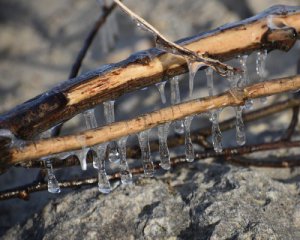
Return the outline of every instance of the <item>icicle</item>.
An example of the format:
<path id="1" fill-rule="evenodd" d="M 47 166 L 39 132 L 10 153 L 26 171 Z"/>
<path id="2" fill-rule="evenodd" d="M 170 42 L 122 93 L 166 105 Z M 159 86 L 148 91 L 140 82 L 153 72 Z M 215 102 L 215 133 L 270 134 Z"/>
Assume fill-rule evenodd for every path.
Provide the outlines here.
<path id="1" fill-rule="evenodd" d="M 90 149 L 87 146 L 86 148 L 86 144 L 85 137 L 83 136 L 79 136 L 78 135 L 77 140 L 82 147 L 82 148 L 83 149 L 74 151 L 74 154 L 77 155 L 78 158 L 80 162 L 81 168 L 81 169 L 85 171 L 86 169 L 87 171 L 87 165 L 86 158 L 87 160 L 87 155 Z"/>
<path id="2" fill-rule="evenodd" d="M 165 87 L 166 81 L 162 81 L 164 82 L 157 83 L 156 86 L 160 94 L 161 100 L 163 104 L 166 104 L 166 102 Z"/>
<path id="3" fill-rule="evenodd" d="M 111 190 L 111 186 L 109 180 L 108 180 L 105 168 L 105 159 L 106 153 L 107 143 L 103 143 L 103 144 L 98 145 L 97 149 L 98 154 L 97 158 L 98 172 L 98 188 L 101 193 L 108 194 Z"/>
<path id="4" fill-rule="evenodd" d="M 219 126 L 219 114 L 221 110 L 218 109 L 216 110 L 211 111 L 211 119 L 210 119 L 212 123 L 212 140 L 215 152 L 222 152 L 222 135 Z"/>
<path id="5" fill-rule="evenodd" d="M 192 98 L 193 91 L 194 85 L 194 79 L 197 72 L 202 65 L 203 67 L 203 63 L 199 63 L 199 62 L 192 61 L 187 58 L 188 59 L 186 59 L 189 70 L 189 97 Z"/>
<path id="6" fill-rule="evenodd" d="M 208 96 L 213 96 L 213 91 L 214 87 L 213 80 L 213 72 L 212 68 L 206 68 L 205 71 L 207 80 Z"/>
<path id="7" fill-rule="evenodd" d="M 172 105 L 180 103 L 181 99 L 180 100 L 179 82 L 178 83 L 179 78 L 180 77 L 176 76 L 172 78 L 171 78 L 170 82 L 171 90 L 171 103 Z M 174 127 L 175 132 L 179 134 L 183 134 L 184 132 L 184 127 L 183 122 L 182 120 L 178 120 L 173 124 L 175 124 Z"/>
<path id="8" fill-rule="evenodd" d="M 60 193 L 61 190 L 60 189 L 59 184 L 54 174 L 54 173 L 51 161 L 50 159 L 47 159 L 45 160 L 46 166 L 48 177 L 48 192 L 53 193 Z"/>
<path id="9" fill-rule="evenodd" d="M 95 111 L 94 109 L 90 109 L 84 112 L 83 111 L 84 120 L 85 118 L 86 128 L 89 129 L 93 129 L 97 127 L 97 121 L 95 115 Z M 97 158 L 93 157 L 93 166 L 94 168 L 98 168 L 96 159 Z M 96 147 L 92 147 L 92 148 L 96 155 L 97 153 Z"/>
<path id="10" fill-rule="evenodd" d="M 246 141 L 245 129 L 243 121 L 242 116 L 243 107 L 241 106 L 237 106 L 239 107 L 235 107 L 236 117 L 236 140 L 238 145 L 244 145 Z"/>
<path id="11" fill-rule="evenodd" d="M 263 82 L 265 79 L 267 75 L 266 68 L 267 50 L 262 50 L 258 52 L 257 51 L 256 66 L 256 70 L 257 74 L 259 77 L 259 82 Z M 265 97 L 263 97 L 259 100 L 263 103 L 265 103 L 267 100 L 267 98 Z"/>
<path id="12" fill-rule="evenodd" d="M 169 130 L 170 123 L 166 123 L 162 125 L 160 125 L 159 124 L 158 129 L 159 147 L 160 161 L 161 161 L 160 165 L 163 169 L 168 170 L 170 169 L 170 158 L 169 151 L 167 143 L 168 134 Z"/>
<path id="13" fill-rule="evenodd" d="M 118 144 L 120 151 L 121 158 L 120 163 L 120 170 L 121 182 L 124 184 L 131 184 L 132 182 L 132 175 L 129 169 L 129 167 L 126 158 L 126 144 L 128 136 L 126 136 L 122 138 L 118 141 Z"/>
<path id="14" fill-rule="evenodd" d="M 149 134 L 150 130 L 146 130 L 141 132 L 138 134 L 139 145 L 140 143 L 141 154 L 144 171 L 144 175 L 147 177 L 152 177 L 154 174 L 154 166 L 151 157 L 150 147 L 149 142 Z"/>
<path id="15" fill-rule="evenodd" d="M 193 116 L 189 116 L 191 117 L 186 117 L 184 121 L 185 135 L 185 149 L 186 161 L 191 162 L 193 162 L 195 157 L 194 152 L 193 146 L 190 135 L 190 129 L 191 123 L 193 119 Z"/>
<path id="16" fill-rule="evenodd" d="M 243 71 L 242 73 L 241 80 L 238 87 L 242 87 L 241 88 L 249 85 L 250 83 L 250 79 L 248 73 L 247 63 L 248 55 L 242 55 L 244 56 L 239 56 L 239 58 L 238 58 L 241 65 L 241 70 Z M 253 100 L 250 99 L 246 101 L 245 106 L 246 109 L 251 109 L 253 105 Z"/>
<path id="17" fill-rule="evenodd" d="M 114 101 L 108 101 L 103 103 L 104 109 L 104 115 L 106 119 L 107 124 L 113 123 L 115 121 L 114 108 Z M 108 146 L 109 150 L 108 158 L 110 162 L 118 163 L 120 160 L 120 155 L 118 151 L 118 146 L 116 142 L 115 141 L 111 141 Z"/>

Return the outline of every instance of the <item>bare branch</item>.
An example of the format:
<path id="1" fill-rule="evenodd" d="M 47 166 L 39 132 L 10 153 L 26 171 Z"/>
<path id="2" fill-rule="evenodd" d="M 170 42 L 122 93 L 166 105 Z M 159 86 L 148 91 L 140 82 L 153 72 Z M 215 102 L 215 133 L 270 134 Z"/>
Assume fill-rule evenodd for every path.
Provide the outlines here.
<path id="1" fill-rule="evenodd" d="M 117 139 L 127 135 L 134 134 L 161 124 L 179 119 L 192 115 L 197 114 L 221 107 L 243 105 L 247 99 L 252 99 L 275 94 L 296 90 L 300 88 L 300 74 L 296 76 L 272 80 L 260 83 L 254 84 L 238 91 L 230 90 L 217 96 L 203 98 L 192 100 L 153 112 L 142 115 L 130 120 L 113 123 L 103 127 L 86 131 L 75 135 L 54 138 L 29 142 L 20 148 L 16 147 L 1 151 L 0 156 L 2 165 L 9 164 L 13 164 L 38 158 L 49 155 L 76 149 L 81 149 L 83 145 L 87 146 L 91 146 Z"/>

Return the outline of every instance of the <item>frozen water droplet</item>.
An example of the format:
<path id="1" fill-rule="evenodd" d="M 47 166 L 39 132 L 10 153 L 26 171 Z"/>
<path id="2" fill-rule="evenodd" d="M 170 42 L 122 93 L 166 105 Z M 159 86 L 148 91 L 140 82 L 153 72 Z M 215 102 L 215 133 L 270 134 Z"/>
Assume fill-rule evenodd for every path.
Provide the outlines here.
<path id="1" fill-rule="evenodd" d="M 81 169 L 85 171 L 86 169 L 87 171 L 87 164 L 86 160 L 87 158 L 87 154 L 89 150 L 89 149 L 90 148 L 86 147 L 86 143 L 85 136 L 79 136 L 76 138 L 79 143 L 82 147 L 82 148 L 83 149 L 74 151 L 74 154 L 76 154 L 80 162 L 81 168 Z"/>
<path id="2" fill-rule="evenodd" d="M 250 83 L 250 79 L 248 73 L 247 63 L 248 55 L 242 55 L 244 56 L 239 56 L 239 61 L 241 65 L 242 74 L 241 79 L 241 87 L 244 87 L 249 85 Z M 253 105 L 253 101 L 254 100 L 250 99 L 246 101 L 245 106 L 246 109 L 251 109 Z"/>
<path id="3" fill-rule="evenodd" d="M 265 79 L 267 75 L 266 64 L 267 54 L 267 50 L 261 50 L 257 52 L 256 63 L 256 71 L 259 78 L 259 82 L 263 82 Z M 263 97 L 259 100 L 263 103 L 266 103 L 267 99 L 266 97 Z"/>
<path id="4" fill-rule="evenodd" d="M 193 162 L 195 157 L 194 152 L 193 146 L 190 135 L 190 129 L 191 123 L 193 119 L 193 116 L 189 116 L 191 117 L 186 117 L 184 121 L 185 135 L 185 149 L 186 161 L 189 162 Z"/>
<path id="5" fill-rule="evenodd" d="M 246 142 L 245 127 L 243 122 L 242 115 L 243 107 L 241 106 L 237 106 L 239 107 L 235 107 L 236 117 L 236 140 L 238 145 L 244 145 Z"/>
<path id="6" fill-rule="evenodd" d="M 222 146 L 222 135 L 219 126 L 219 114 L 221 110 L 219 109 L 211 111 L 211 119 L 210 119 L 212 123 L 212 140 L 215 152 L 222 152 L 223 147 Z"/>
<path id="7" fill-rule="evenodd" d="M 208 96 L 213 96 L 214 83 L 213 82 L 213 72 L 212 68 L 206 68 L 205 71 L 207 80 Z"/>
<path id="8" fill-rule="evenodd" d="M 180 103 L 181 101 L 179 87 L 179 78 L 180 77 L 176 76 L 172 78 L 171 78 L 170 82 L 171 92 L 171 104 L 174 105 Z M 175 124 L 174 127 L 175 132 L 179 134 L 183 134 L 184 132 L 184 127 L 183 122 L 182 120 L 178 120 L 173 124 Z"/>
<path id="9" fill-rule="evenodd" d="M 152 177 L 154 174 L 154 166 L 151 157 L 150 147 L 149 140 L 149 134 L 150 130 L 146 130 L 144 131 L 143 131 L 138 134 L 138 138 L 141 151 L 141 154 L 144 171 L 144 175 L 147 177 Z"/>
<path id="10" fill-rule="evenodd" d="M 202 65 L 203 67 L 203 63 L 199 63 L 199 62 L 192 61 L 187 58 L 188 59 L 186 59 L 189 70 L 189 97 L 192 98 L 193 91 L 194 85 L 194 79 L 197 72 Z"/>
<path id="11" fill-rule="evenodd" d="M 53 193 L 60 193 L 61 190 L 60 189 L 59 184 L 55 176 L 53 169 L 52 164 L 50 159 L 47 159 L 45 160 L 48 177 L 48 192 Z"/>
<path id="12" fill-rule="evenodd" d="M 114 122 L 115 121 L 114 106 L 114 101 L 108 101 L 103 103 L 104 109 L 104 115 L 107 123 L 109 124 Z M 108 157 L 110 162 L 118 163 L 120 160 L 120 155 L 118 150 L 118 146 L 116 142 L 114 141 L 112 141 L 109 145 L 109 150 Z"/>
<path id="13" fill-rule="evenodd" d="M 166 102 L 165 87 L 166 81 L 162 81 L 164 82 L 157 83 L 156 86 L 160 94 L 161 100 L 163 104 L 166 104 Z"/>
<path id="14" fill-rule="evenodd" d="M 170 158 L 169 151 L 167 143 L 168 134 L 169 130 L 170 123 L 166 123 L 162 125 L 160 125 L 159 124 L 158 129 L 159 147 L 160 161 L 161 161 L 160 165 L 163 169 L 168 170 L 170 169 Z"/>
<path id="15" fill-rule="evenodd" d="M 99 191 L 105 194 L 108 194 L 111 190 L 111 186 L 109 180 L 108 180 L 105 168 L 105 157 L 106 153 L 107 143 L 103 143 L 103 144 L 98 145 L 97 150 L 98 155 L 97 159 L 98 173 L 98 187 Z"/>
<path id="16" fill-rule="evenodd" d="M 121 182 L 124 184 L 131 184 L 132 182 L 132 175 L 129 169 L 129 167 L 126 158 L 126 144 L 128 136 L 126 136 L 122 138 L 118 141 L 118 144 L 120 151 L 121 158 L 120 163 L 120 170 Z"/>

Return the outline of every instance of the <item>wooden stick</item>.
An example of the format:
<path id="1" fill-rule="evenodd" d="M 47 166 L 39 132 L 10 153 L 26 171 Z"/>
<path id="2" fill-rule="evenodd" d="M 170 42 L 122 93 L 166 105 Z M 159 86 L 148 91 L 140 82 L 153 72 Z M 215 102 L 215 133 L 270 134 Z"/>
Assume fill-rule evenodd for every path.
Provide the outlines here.
<path id="1" fill-rule="evenodd" d="M 164 52 L 154 48 L 146 51 L 134 54 L 124 61 L 114 64 L 104 66 L 97 70 L 89 72 L 73 79 L 68 80 L 52 89 L 16 107 L 0 117 L 0 128 L 6 128 L 10 130 L 18 137 L 28 139 L 56 125 L 69 119 L 79 113 L 87 109 L 91 108 L 104 101 L 116 98 L 128 92 L 154 84 L 166 78 L 181 74 L 187 71 L 187 65 L 184 57 Z M 300 32 L 300 7 L 294 7 L 278 6 L 269 9 L 262 13 L 252 18 L 237 23 L 226 25 L 218 29 L 179 41 L 176 43 L 198 54 L 222 61 L 263 48 L 270 51 L 275 49 L 288 50 L 293 46 Z"/>
<path id="2" fill-rule="evenodd" d="M 0 164 L 13 164 L 34 159 L 53 154 L 82 148 L 84 146 L 91 146 L 117 139 L 149 129 L 161 124 L 204 112 L 214 109 L 240 105 L 244 104 L 247 99 L 253 99 L 285 92 L 298 90 L 300 87 L 300 75 L 272 80 L 252 85 L 239 90 L 233 90 L 233 89 L 216 96 L 197 99 L 182 103 L 156 111 L 142 115 L 130 120 L 113 123 L 103 127 L 86 131 L 73 135 L 29 142 L 20 148 L 12 148 L 0 151 Z"/>

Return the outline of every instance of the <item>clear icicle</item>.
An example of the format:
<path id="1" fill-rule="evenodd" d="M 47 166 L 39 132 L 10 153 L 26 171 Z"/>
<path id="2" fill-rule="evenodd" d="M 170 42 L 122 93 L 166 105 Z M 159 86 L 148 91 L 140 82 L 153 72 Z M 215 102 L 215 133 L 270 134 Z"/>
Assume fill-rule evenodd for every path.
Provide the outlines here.
<path id="1" fill-rule="evenodd" d="M 118 146 L 119 146 L 121 158 L 120 163 L 120 170 L 121 182 L 124 184 L 131 184 L 132 182 L 132 175 L 129 169 L 129 167 L 126 158 L 126 144 L 128 136 L 121 138 L 118 142 Z"/>
<path id="2" fill-rule="evenodd" d="M 161 100 L 163 104 L 166 104 L 166 100 L 165 89 L 166 81 L 161 82 L 156 84 L 158 90 L 160 94 Z"/>
<path id="3" fill-rule="evenodd" d="M 83 171 L 87 170 L 87 155 L 90 149 L 87 146 L 86 148 L 86 144 L 85 137 L 83 136 L 78 136 L 77 139 L 78 143 L 79 142 L 83 149 L 74 151 L 74 154 L 77 155 L 78 158 L 80 162 L 81 168 Z"/>
<path id="4" fill-rule="evenodd" d="M 48 177 L 48 192 L 53 193 L 60 193 L 61 190 L 60 189 L 59 184 L 55 176 L 52 165 L 50 158 L 45 160 L 46 166 Z"/>
<path id="5" fill-rule="evenodd" d="M 189 97 L 192 98 L 193 91 L 194 85 L 194 79 L 197 72 L 202 65 L 203 67 L 203 63 L 201 63 L 189 60 L 190 59 L 186 59 L 189 70 Z"/>
<path id="6" fill-rule="evenodd" d="M 267 75 L 266 67 L 267 51 L 268 50 L 262 50 L 257 52 L 256 65 L 256 70 L 257 74 L 259 77 L 259 82 L 263 82 L 265 79 Z M 265 97 L 263 97 L 260 99 L 262 103 L 265 103 L 267 100 L 267 98 Z"/>
<path id="7" fill-rule="evenodd" d="M 218 109 L 216 110 L 211 111 L 211 119 L 210 119 L 212 123 L 212 139 L 214 150 L 217 152 L 222 152 L 222 135 L 219 126 L 219 114 L 221 110 Z"/>
<path id="8" fill-rule="evenodd" d="M 172 105 L 180 103 L 181 99 L 180 97 L 179 84 L 179 78 L 180 77 L 176 76 L 172 78 L 171 78 L 170 82 L 171 92 L 171 103 Z M 175 124 L 174 127 L 175 132 L 179 134 L 183 134 L 184 132 L 184 127 L 183 122 L 182 120 L 178 120 L 173 124 Z"/>
<path id="9" fill-rule="evenodd" d="M 95 115 L 95 111 L 94 109 L 90 109 L 84 112 L 83 111 L 83 115 L 85 120 L 86 128 L 89 129 L 93 129 L 97 127 L 98 126 L 97 121 Z M 93 157 L 93 166 L 94 168 L 98 168 L 96 159 L 97 158 Z M 92 148 L 97 155 L 97 151 L 95 147 L 92 147 Z"/>
<path id="10" fill-rule="evenodd" d="M 147 177 L 152 177 L 154 174 L 154 166 L 151 157 L 150 147 L 149 142 L 149 134 L 150 130 L 146 130 L 144 131 L 143 131 L 138 134 L 138 138 L 141 151 L 142 162 L 144 170 L 144 175 Z"/>
<path id="11" fill-rule="evenodd" d="M 240 83 L 238 87 L 244 87 L 249 85 L 250 83 L 250 79 L 248 73 L 247 63 L 248 55 L 242 55 L 244 56 L 239 56 L 239 61 L 241 65 L 242 74 Z M 246 109 L 251 109 L 253 105 L 253 100 L 250 99 L 246 101 L 245 106 Z"/>
<path id="12" fill-rule="evenodd" d="M 195 157 L 194 152 L 192 141 L 190 135 L 190 129 L 191 123 L 193 119 L 193 116 L 189 116 L 191 117 L 186 117 L 184 121 L 185 135 L 185 149 L 186 161 L 189 162 L 193 162 Z"/>
<path id="13" fill-rule="evenodd" d="M 241 106 L 237 106 L 239 107 L 235 107 L 236 117 L 236 140 L 238 145 L 244 145 L 246 141 L 245 128 L 243 121 L 242 116 L 243 107 Z"/>
<path id="14" fill-rule="evenodd" d="M 161 164 L 160 162 L 160 165 L 163 169 L 168 170 L 170 169 L 170 158 L 169 151 L 167 143 L 168 134 L 169 130 L 170 123 L 164 123 L 166 124 L 159 125 L 158 128 L 159 149 L 159 151 Z"/>
<path id="15" fill-rule="evenodd" d="M 108 194 L 111 190 L 111 186 L 109 180 L 108 180 L 105 168 L 105 159 L 106 153 L 107 143 L 103 143 L 103 144 L 98 145 L 98 154 L 97 158 L 98 172 L 98 188 L 101 193 Z"/>
<path id="16" fill-rule="evenodd" d="M 212 68 L 206 68 L 205 71 L 207 80 L 208 96 L 213 96 L 213 91 L 214 87 L 213 80 L 213 72 Z"/>
<path id="17" fill-rule="evenodd" d="M 115 121 L 114 108 L 114 101 L 108 101 L 103 103 L 104 109 L 104 115 L 108 124 L 112 123 Z M 120 155 L 118 150 L 118 146 L 116 142 L 115 141 L 111 141 L 108 146 L 109 150 L 108 158 L 110 162 L 118 163 L 120 160 Z"/>

